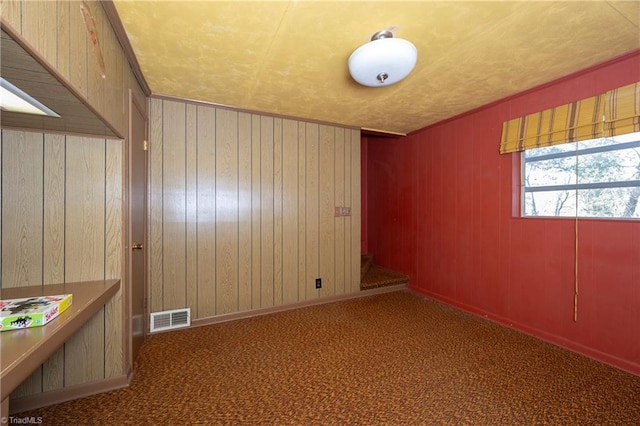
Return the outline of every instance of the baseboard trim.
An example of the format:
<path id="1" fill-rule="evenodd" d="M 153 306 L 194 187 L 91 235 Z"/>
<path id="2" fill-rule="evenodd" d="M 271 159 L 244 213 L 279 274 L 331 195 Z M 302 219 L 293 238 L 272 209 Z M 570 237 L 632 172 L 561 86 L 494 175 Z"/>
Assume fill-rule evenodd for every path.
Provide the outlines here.
<path id="1" fill-rule="evenodd" d="M 398 284 L 389 286 L 363 290 L 353 293 L 341 295 L 331 296 L 284 305 L 239 312 L 208 317 L 192 320 L 191 327 L 195 327 L 215 324 L 249 318 L 303 308 L 308 307 L 344 301 L 381 294 L 404 290 L 408 289 L 406 284 Z M 164 332 L 180 331 L 179 330 L 170 330 Z"/>
<path id="2" fill-rule="evenodd" d="M 90 396 L 96 394 L 116 390 L 129 386 L 132 378 L 131 371 L 129 374 L 92 382 L 67 387 L 56 390 L 35 394 L 15 399 L 10 399 L 9 404 L 9 410 L 10 414 L 14 414 L 32 410 L 73 400 Z"/>
<path id="3" fill-rule="evenodd" d="M 629 361 L 584 345 L 557 335 L 540 330 L 499 315 L 484 311 L 478 308 L 432 292 L 410 286 L 409 290 L 438 302 L 442 303 L 467 312 L 531 336 L 546 342 L 590 358 L 620 370 L 627 372 L 636 376 L 640 376 L 640 364 Z"/>

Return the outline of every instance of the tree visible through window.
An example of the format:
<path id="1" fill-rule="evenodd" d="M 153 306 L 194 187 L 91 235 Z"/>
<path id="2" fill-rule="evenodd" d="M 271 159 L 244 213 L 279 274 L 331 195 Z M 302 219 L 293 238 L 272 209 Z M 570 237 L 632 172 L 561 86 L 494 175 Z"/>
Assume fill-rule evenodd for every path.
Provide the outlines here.
<path id="1" fill-rule="evenodd" d="M 522 155 L 522 211 L 524 216 L 596 217 L 611 218 L 640 218 L 640 132 L 605 138 L 596 139 L 526 150 Z"/>

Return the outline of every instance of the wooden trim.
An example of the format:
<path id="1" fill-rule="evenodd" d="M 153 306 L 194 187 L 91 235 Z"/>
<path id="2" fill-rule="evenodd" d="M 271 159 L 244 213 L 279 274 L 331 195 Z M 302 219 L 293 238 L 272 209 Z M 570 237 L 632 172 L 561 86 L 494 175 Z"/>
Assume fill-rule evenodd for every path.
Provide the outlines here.
<path id="1" fill-rule="evenodd" d="M 52 391 L 27 396 L 15 399 L 11 399 L 9 411 L 12 414 L 19 413 L 69 401 L 97 394 L 124 388 L 129 386 L 132 379 L 132 374 L 127 375 L 123 375 L 108 379 L 75 385 Z"/>
<path id="2" fill-rule="evenodd" d="M 15 331 L 4 332 L 0 337 L 0 347 L 2 351 L 1 368 L 1 381 L 0 398 L 5 399 L 25 379 L 101 309 L 104 305 L 118 290 L 120 286 L 120 280 L 115 280 L 79 282 L 39 286 L 7 288 L 0 290 L 0 296 L 6 299 L 47 295 L 66 294 L 73 294 L 73 304 L 55 320 L 44 326 L 31 329 L 24 334 L 19 334 Z"/>
<path id="3" fill-rule="evenodd" d="M 122 261 L 121 275 L 123 278 L 121 283 L 122 299 L 122 310 L 121 314 L 122 328 L 122 354 L 121 354 L 123 369 L 129 379 L 131 378 L 133 365 L 129 361 L 128 351 L 130 347 L 131 337 L 130 328 L 127 323 L 129 308 L 129 296 L 130 278 L 128 274 L 130 263 L 128 246 L 130 229 L 129 228 L 129 197 L 130 197 L 128 185 L 129 176 L 128 163 L 128 154 L 129 140 L 127 139 L 121 144 L 122 156 L 121 166 L 122 168 L 122 177 L 121 182 L 123 190 L 122 198 L 121 202 L 122 206 L 122 215 L 121 219 L 122 233 L 121 247 L 123 248 L 121 255 Z M 130 88 L 127 92 L 131 93 Z"/>
<path id="4" fill-rule="evenodd" d="M 130 42 L 116 8 L 112 0 L 103 0 L 100 1 L 108 20 L 121 46 L 134 75 L 138 83 L 146 96 L 151 96 L 151 91 L 142 72 Z"/>
<path id="5" fill-rule="evenodd" d="M 149 147 L 149 109 L 144 109 L 134 95 L 132 90 L 129 90 L 128 138 L 125 150 L 125 172 L 126 180 L 125 184 L 127 193 L 125 211 L 126 219 L 125 254 L 126 260 L 124 273 L 127 279 L 126 292 L 125 318 L 129 318 L 125 324 L 125 334 L 126 338 L 125 347 L 127 365 L 132 368 L 134 364 L 133 353 L 133 314 L 132 310 L 133 296 L 132 263 L 132 251 L 128 245 L 132 242 L 131 235 L 132 222 L 131 207 L 131 171 L 133 166 L 131 162 L 133 122 L 134 107 L 144 119 L 145 135 L 145 141 Z M 143 314 L 145 319 L 149 317 L 147 300 L 149 300 L 148 266 L 149 246 L 148 230 L 149 214 L 148 202 L 149 198 L 149 157 L 148 150 L 145 159 L 144 199 L 143 246 L 145 251 L 143 269 L 145 306 Z M 145 339 L 148 333 L 148 322 L 144 330 Z M 146 98 L 147 108 L 150 100 Z"/>
<path id="6" fill-rule="evenodd" d="M 9 397 L 3 399 L 1 403 L 0 412 L 0 418 L 4 418 L 9 416 Z"/>
<path id="7" fill-rule="evenodd" d="M 244 319 L 292 310 L 331 303 L 340 302 L 370 296 L 398 291 L 402 291 L 408 289 L 406 284 L 395 285 L 365 290 L 355 293 L 333 296 L 317 299 L 313 299 L 291 304 L 264 308 L 241 312 L 237 312 L 198 319 L 192 321 L 191 327 L 196 327 Z M 172 332 L 178 330 L 168 330 Z"/>
<path id="8" fill-rule="evenodd" d="M 198 105 L 207 106 L 222 109 L 252 114 L 256 114 L 262 116 L 276 118 L 292 120 L 316 124 L 355 130 L 362 130 L 358 127 L 323 121 L 300 117 L 289 116 L 267 112 L 253 110 L 212 102 L 177 97 L 169 95 L 153 94 L 149 98 Z"/>
<path id="9" fill-rule="evenodd" d="M 1 18 L 0 19 L 0 28 L 5 32 L 28 54 L 53 77 L 94 115 L 103 122 L 106 127 L 119 139 L 124 139 L 120 132 L 96 109 L 92 106 L 84 96 L 56 69 L 38 52 L 25 40 L 23 36 Z M 107 137 L 107 135 L 91 135 L 94 137 Z"/>
<path id="10" fill-rule="evenodd" d="M 391 132 L 382 130 L 367 128 L 363 128 L 361 129 L 362 135 L 379 137 L 388 138 L 398 138 L 403 137 L 408 135 L 405 133 Z"/>

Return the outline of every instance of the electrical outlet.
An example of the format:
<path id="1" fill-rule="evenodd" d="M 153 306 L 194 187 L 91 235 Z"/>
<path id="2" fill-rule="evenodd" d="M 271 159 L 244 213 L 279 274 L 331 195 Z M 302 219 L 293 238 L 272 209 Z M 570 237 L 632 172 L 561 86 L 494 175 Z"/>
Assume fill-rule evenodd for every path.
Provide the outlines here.
<path id="1" fill-rule="evenodd" d="M 316 278 L 315 283 L 315 285 L 316 289 L 320 289 L 322 286 L 322 279 L 320 278 Z"/>

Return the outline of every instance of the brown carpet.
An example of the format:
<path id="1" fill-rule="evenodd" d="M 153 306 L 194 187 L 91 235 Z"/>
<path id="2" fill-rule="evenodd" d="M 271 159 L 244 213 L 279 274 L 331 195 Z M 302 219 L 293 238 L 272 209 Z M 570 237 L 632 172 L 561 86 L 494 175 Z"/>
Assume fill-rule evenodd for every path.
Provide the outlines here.
<path id="1" fill-rule="evenodd" d="M 297 425 L 544 425 L 640 425 L 640 378 L 404 290 L 347 301 L 151 336 L 143 345 L 134 379 L 129 388 L 21 414 L 43 417 L 44 425 L 186 425 L 190 424 Z"/>

